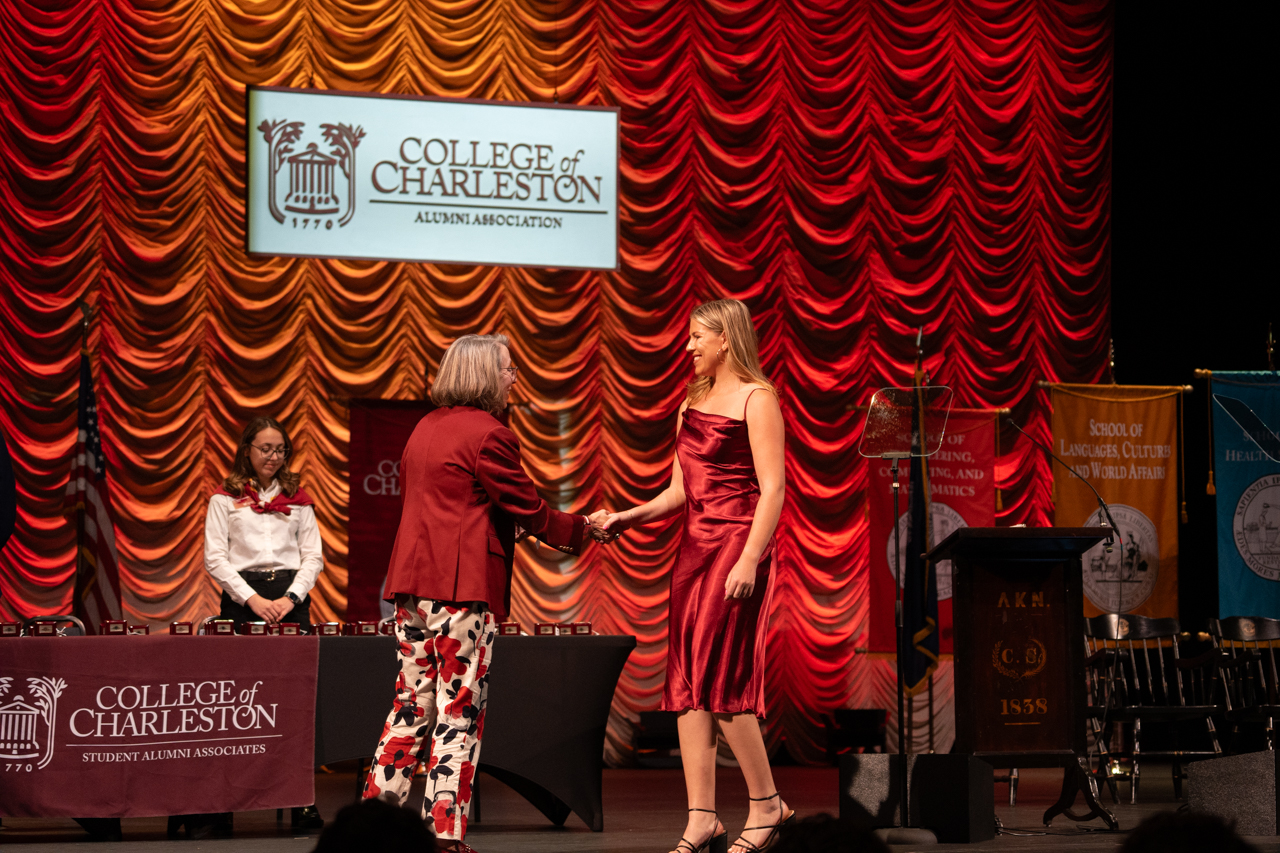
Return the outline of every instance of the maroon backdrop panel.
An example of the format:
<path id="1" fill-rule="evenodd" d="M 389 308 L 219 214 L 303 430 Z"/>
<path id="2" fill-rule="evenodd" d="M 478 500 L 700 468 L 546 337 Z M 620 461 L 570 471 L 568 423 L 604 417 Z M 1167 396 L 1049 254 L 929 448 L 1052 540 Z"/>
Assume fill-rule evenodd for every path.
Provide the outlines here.
<path id="1" fill-rule="evenodd" d="M 399 483 L 399 465 L 404 448 L 419 420 L 434 407 L 427 401 L 352 400 L 350 410 L 349 481 L 350 487 L 347 621 L 381 619 L 380 597 L 401 513 L 402 501 Z"/>
<path id="2" fill-rule="evenodd" d="M 131 817 L 280 808 L 314 803 L 314 730 L 318 645 L 313 637 L 147 637 L 19 638 L 0 642 L 0 815 L 16 817 Z"/>

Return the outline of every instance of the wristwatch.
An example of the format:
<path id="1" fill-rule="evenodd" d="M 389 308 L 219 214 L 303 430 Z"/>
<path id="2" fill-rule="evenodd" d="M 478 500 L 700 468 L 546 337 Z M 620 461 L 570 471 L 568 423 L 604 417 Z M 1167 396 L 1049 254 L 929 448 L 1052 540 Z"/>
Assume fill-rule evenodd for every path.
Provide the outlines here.
<path id="1" fill-rule="evenodd" d="M 296 606 L 301 605 L 302 601 L 296 594 L 291 591 L 286 593 L 286 597 Z"/>

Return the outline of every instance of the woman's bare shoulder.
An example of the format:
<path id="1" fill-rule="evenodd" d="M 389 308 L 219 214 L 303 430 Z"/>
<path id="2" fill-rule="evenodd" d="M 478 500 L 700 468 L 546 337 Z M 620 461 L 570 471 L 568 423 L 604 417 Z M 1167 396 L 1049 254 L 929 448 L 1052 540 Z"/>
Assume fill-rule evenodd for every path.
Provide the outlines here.
<path id="1" fill-rule="evenodd" d="M 753 382 L 744 384 L 740 392 L 744 401 L 744 405 L 753 406 L 762 401 L 770 401 L 776 408 L 777 404 L 777 395 L 775 390 L 767 386 Z"/>
<path id="2" fill-rule="evenodd" d="M 780 420 L 781 416 L 780 404 L 775 391 L 769 387 L 753 382 L 743 404 L 743 419 L 757 425 L 767 422 Z"/>

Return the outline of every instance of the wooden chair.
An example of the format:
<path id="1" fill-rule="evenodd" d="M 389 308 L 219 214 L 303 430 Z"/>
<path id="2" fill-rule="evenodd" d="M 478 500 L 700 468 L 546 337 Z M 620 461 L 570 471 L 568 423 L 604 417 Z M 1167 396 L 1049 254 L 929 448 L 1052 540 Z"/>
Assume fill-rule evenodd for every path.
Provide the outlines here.
<path id="1" fill-rule="evenodd" d="M 1220 652 L 1215 647 L 1188 660 L 1180 651 L 1183 638 L 1176 618 L 1158 619 L 1134 615 L 1111 613 L 1086 620 L 1087 675 L 1091 692 L 1095 736 L 1100 748 L 1100 767 L 1115 797 L 1114 776 L 1124 776 L 1104 752 L 1112 724 L 1132 724 L 1131 769 L 1128 773 L 1131 803 L 1136 803 L 1142 757 L 1171 757 L 1175 796 L 1181 799 L 1184 758 L 1222 755 L 1212 716 L 1224 709 L 1216 700 Z M 1204 720 L 1212 750 L 1186 750 L 1179 748 L 1177 728 L 1174 732 L 1174 750 L 1141 751 L 1142 722 L 1174 723 L 1186 720 Z"/>
<path id="2" fill-rule="evenodd" d="M 1120 804 L 1114 772 L 1119 764 L 1113 764 L 1108 747 L 1108 738 L 1104 736 L 1103 727 L 1109 700 L 1106 673 L 1114 666 L 1115 654 L 1086 633 L 1085 641 L 1086 717 L 1093 742 L 1087 747 L 1090 760 L 1096 748 L 1098 754 L 1096 774 L 1100 781 L 1105 783 L 1114 804 Z M 1011 786 L 1011 799 L 1014 793 Z"/>
<path id="3" fill-rule="evenodd" d="M 1280 715 L 1280 678 L 1277 666 L 1277 645 L 1280 641 L 1280 620 L 1258 617 L 1230 617 L 1225 619 L 1210 621 L 1210 634 L 1223 655 L 1219 666 L 1220 677 L 1225 696 L 1226 717 L 1233 727 L 1233 743 L 1242 723 L 1260 723 L 1264 724 L 1268 750 L 1275 751 L 1274 719 Z"/>

